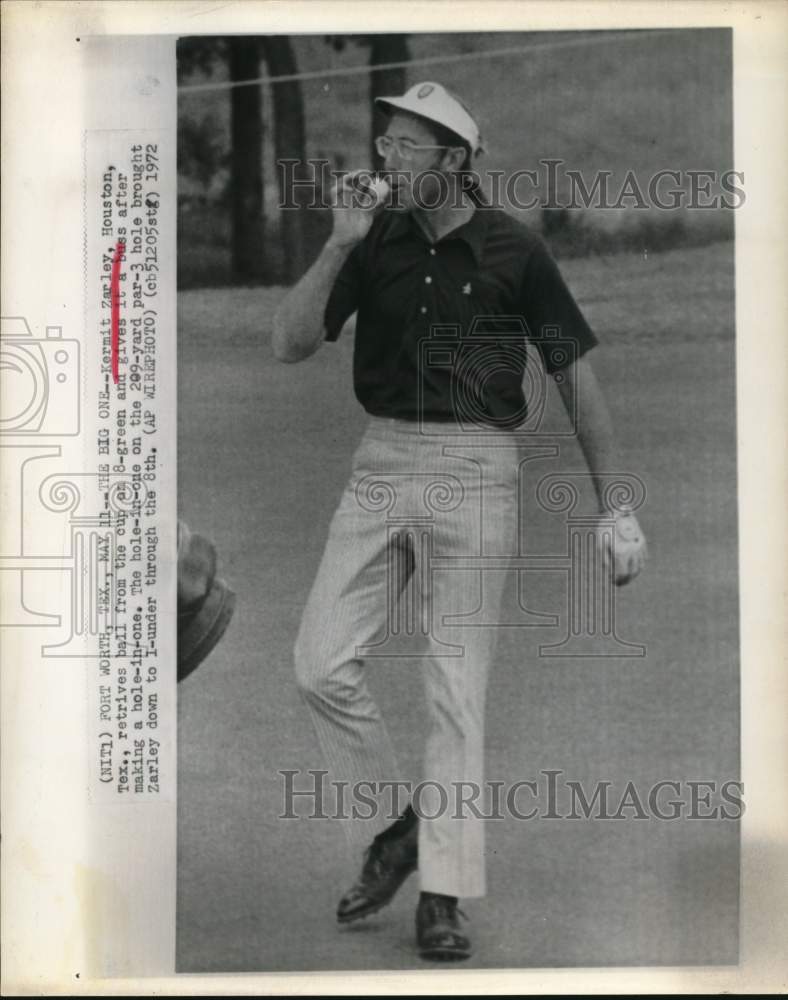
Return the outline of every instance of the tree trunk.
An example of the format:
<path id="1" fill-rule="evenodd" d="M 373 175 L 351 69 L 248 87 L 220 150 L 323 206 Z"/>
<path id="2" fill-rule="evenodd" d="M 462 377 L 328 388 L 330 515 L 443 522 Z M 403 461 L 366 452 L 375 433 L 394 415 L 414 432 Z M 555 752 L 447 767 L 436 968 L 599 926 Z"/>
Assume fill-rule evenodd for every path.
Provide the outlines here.
<path id="1" fill-rule="evenodd" d="M 283 159 L 298 161 L 288 175 L 291 179 L 305 181 L 312 177 L 306 163 L 305 117 L 301 84 L 299 80 L 272 84 L 273 116 L 277 183 L 279 187 L 280 203 L 296 206 L 280 209 L 280 236 L 283 253 L 283 260 L 279 278 L 289 284 L 299 278 L 310 262 L 307 242 L 309 204 L 313 202 L 314 194 L 305 186 L 293 185 L 292 190 L 287 191 L 286 173 L 278 166 Z M 264 36 L 262 40 L 264 56 L 271 76 L 291 75 L 298 72 L 296 60 L 289 38 L 285 36 Z"/>
<path id="2" fill-rule="evenodd" d="M 380 160 L 374 147 L 374 139 L 385 131 L 387 116 L 375 107 L 374 101 L 375 97 L 400 95 L 406 90 L 406 67 L 400 67 L 388 69 L 375 70 L 374 66 L 386 63 L 408 61 L 410 56 L 406 34 L 387 34 L 383 35 L 370 35 L 370 55 L 369 62 L 371 69 L 370 80 L 371 124 L 371 149 L 372 159 L 375 169 L 380 168 Z"/>
<path id="3" fill-rule="evenodd" d="M 245 86 L 231 89 L 231 173 L 232 269 L 237 279 L 258 281 L 264 276 L 265 268 L 263 231 L 264 227 L 263 192 L 263 136 L 261 87 L 257 86 Z M 237 81 L 259 77 L 259 48 L 258 39 L 251 37 L 232 36 L 227 38 L 229 76 L 231 80 Z"/>

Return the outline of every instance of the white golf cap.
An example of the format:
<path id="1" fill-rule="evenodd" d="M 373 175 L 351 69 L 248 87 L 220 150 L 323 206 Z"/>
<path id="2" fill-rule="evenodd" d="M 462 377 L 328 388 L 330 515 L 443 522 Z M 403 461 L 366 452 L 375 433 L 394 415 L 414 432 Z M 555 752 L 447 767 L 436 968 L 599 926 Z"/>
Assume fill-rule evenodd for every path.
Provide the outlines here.
<path id="1" fill-rule="evenodd" d="M 441 84 L 429 81 L 414 84 L 404 95 L 397 97 L 380 97 L 375 99 L 375 104 L 388 113 L 398 110 L 414 114 L 439 124 L 449 129 L 470 145 L 472 154 L 476 155 L 483 150 L 482 140 L 478 126 L 471 115 L 459 99 L 446 90 Z"/>

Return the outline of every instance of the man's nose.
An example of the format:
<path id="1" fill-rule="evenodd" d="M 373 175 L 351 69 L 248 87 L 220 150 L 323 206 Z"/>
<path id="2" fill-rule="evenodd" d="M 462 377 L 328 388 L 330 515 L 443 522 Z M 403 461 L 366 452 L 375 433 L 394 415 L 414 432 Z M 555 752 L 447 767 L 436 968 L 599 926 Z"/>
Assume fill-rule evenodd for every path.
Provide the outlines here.
<path id="1" fill-rule="evenodd" d="M 397 170 L 402 168 L 402 160 L 395 146 L 392 146 L 387 152 L 383 161 L 385 169 L 390 170 Z"/>
<path id="2" fill-rule="evenodd" d="M 384 162 L 384 170 L 387 174 L 391 183 L 397 186 L 401 186 L 405 182 L 409 180 L 410 172 L 410 163 L 394 150 L 392 150 L 386 156 Z"/>

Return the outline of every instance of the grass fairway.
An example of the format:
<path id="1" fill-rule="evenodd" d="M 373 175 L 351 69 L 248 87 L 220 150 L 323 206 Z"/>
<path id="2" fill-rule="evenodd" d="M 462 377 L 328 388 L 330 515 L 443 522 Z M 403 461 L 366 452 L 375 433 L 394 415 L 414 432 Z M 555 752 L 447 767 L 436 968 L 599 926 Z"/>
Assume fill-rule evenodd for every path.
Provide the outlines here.
<path id="1" fill-rule="evenodd" d="M 277 769 L 322 767 L 318 746 L 292 676 L 291 650 L 302 609 L 365 416 L 352 394 L 350 335 L 296 367 L 274 363 L 269 344 L 271 316 L 281 288 L 188 291 L 179 296 L 179 498 L 182 517 L 216 541 L 223 572 L 239 595 L 236 617 L 220 647 L 179 689 L 179 972 L 423 968 L 413 953 L 413 914 L 419 885 L 413 877 L 390 907 L 357 927 L 337 928 L 333 909 L 360 859 L 346 858 L 344 835 L 335 823 L 279 820 L 283 791 Z M 601 341 L 592 356 L 618 428 L 627 469 L 643 477 L 649 495 L 641 517 L 652 555 L 645 574 L 617 596 L 618 633 L 648 649 L 645 658 L 545 660 L 536 647 L 561 637 L 552 630 L 504 630 L 489 685 L 487 719 L 488 777 L 508 781 L 536 778 L 543 769 L 560 769 L 568 780 L 610 781 L 620 791 L 631 780 L 644 795 L 657 780 L 735 780 L 738 776 L 738 641 L 733 274 L 733 244 L 721 243 L 699 249 L 565 261 L 561 268 Z M 467 904 L 476 954 L 464 968 L 736 963 L 738 913 L 738 826 L 730 821 L 506 820 L 488 824 L 488 897 Z M 420 777 L 420 747 L 425 721 L 418 661 L 371 667 L 373 684 L 397 746 L 404 776 Z M 528 603 L 547 611 L 563 599 L 557 574 L 528 573 Z M 535 550 L 559 551 L 565 531 L 560 518 L 542 515 Z M 556 461 L 536 463 L 539 472 L 585 468 L 572 440 Z M 565 428 L 558 398 L 550 398 L 546 426 Z"/>

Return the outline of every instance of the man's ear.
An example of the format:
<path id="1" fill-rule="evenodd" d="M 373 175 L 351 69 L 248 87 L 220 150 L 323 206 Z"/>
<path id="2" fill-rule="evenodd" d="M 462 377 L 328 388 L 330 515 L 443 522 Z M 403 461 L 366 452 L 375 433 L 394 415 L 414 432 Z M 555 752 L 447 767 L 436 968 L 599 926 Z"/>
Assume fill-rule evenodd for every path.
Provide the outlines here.
<path id="1" fill-rule="evenodd" d="M 464 163 L 467 154 L 464 147 L 450 147 L 444 152 L 443 163 L 444 169 L 449 169 L 455 171 L 459 171 Z"/>

